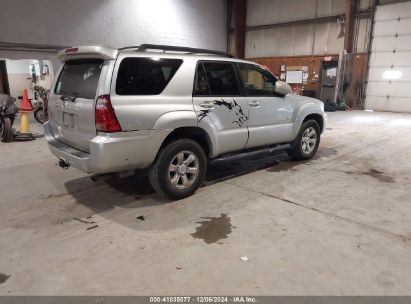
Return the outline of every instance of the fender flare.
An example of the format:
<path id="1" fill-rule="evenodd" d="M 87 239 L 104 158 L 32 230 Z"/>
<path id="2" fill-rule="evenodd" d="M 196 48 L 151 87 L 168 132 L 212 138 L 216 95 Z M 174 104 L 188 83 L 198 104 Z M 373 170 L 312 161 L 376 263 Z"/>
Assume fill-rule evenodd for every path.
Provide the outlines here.
<path id="1" fill-rule="evenodd" d="M 323 124 L 325 122 L 324 113 L 316 106 L 311 105 L 313 104 L 305 104 L 300 107 L 295 119 L 294 122 L 293 130 L 292 135 L 292 140 L 294 140 L 298 133 L 305 118 L 309 115 L 313 114 L 317 114 L 321 116 L 323 120 Z"/>
<path id="2" fill-rule="evenodd" d="M 173 130 L 182 127 L 197 127 L 197 117 L 194 111 L 174 111 L 172 112 L 168 112 L 159 117 L 159 118 L 155 124 L 153 130 Z"/>
<path id="3" fill-rule="evenodd" d="M 169 131 L 166 137 L 163 138 L 163 142 L 169 134 L 174 130 L 185 127 L 191 127 L 198 128 L 204 131 L 208 137 L 209 142 L 210 146 L 210 151 L 209 155 L 211 158 L 215 156 L 218 151 L 216 136 L 216 130 L 213 122 L 208 118 L 206 118 L 199 122 L 196 113 L 193 111 L 174 111 L 163 114 L 157 121 L 154 127 L 154 130 L 165 130 Z"/>

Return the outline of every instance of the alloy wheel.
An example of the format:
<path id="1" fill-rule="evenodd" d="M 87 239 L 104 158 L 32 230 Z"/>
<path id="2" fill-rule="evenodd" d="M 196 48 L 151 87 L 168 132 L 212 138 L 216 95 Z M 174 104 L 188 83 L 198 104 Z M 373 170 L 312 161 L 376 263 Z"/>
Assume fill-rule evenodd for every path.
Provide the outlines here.
<path id="1" fill-rule="evenodd" d="M 317 141 L 317 134 L 316 130 L 312 127 L 308 127 L 303 133 L 301 143 L 302 150 L 304 154 L 310 154 L 314 149 L 316 145 Z"/>
<path id="2" fill-rule="evenodd" d="M 191 186 L 196 180 L 198 176 L 199 170 L 199 161 L 197 157 L 193 152 L 189 151 L 183 151 L 175 155 L 169 165 L 168 172 L 170 184 L 177 189 L 185 189 Z"/>

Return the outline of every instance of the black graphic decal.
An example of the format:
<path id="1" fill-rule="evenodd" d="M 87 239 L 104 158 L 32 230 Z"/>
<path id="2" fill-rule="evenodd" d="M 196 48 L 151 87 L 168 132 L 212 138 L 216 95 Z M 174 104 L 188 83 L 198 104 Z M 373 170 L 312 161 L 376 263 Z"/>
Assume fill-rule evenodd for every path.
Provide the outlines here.
<path id="1" fill-rule="evenodd" d="M 244 123 L 248 120 L 248 116 L 244 113 L 241 107 L 241 105 L 240 107 L 234 99 L 233 100 L 234 106 L 234 110 L 237 117 L 237 120 L 235 120 L 231 123 L 235 123 L 239 125 L 239 127 L 242 127 Z"/>
<path id="2" fill-rule="evenodd" d="M 199 118 L 199 122 L 204 118 L 206 117 L 209 112 L 211 112 L 211 109 L 203 109 L 205 110 L 200 110 L 200 114 L 197 117 Z"/>
<path id="3" fill-rule="evenodd" d="M 241 106 L 233 99 L 233 103 L 228 102 L 223 99 L 219 100 L 214 100 L 212 101 L 214 105 L 219 106 L 223 106 L 229 110 L 232 114 L 234 112 L 236 119 L 231 122 L 237 124 L 241 128 L 248 119 L 248 117 L 244 112 Z M 198 114 L 199 122 L 210 113 L 212 109 L 203 109 L 205 110 L 200 110 L 200 114 L 199 115 Z"/>
<path id="4" fill-rule="evenodd" d="M 225 101 L 226 100 L 221 99 L 221 101 L 217 100 L 215 100 L 212 102 L 216 105 L 220 106 L 224 106 L 230 110 L 231 111 L 233 107 L 234 106 L 230 103 Z M 234 101 L 235 103 L 235 100 Z"/>

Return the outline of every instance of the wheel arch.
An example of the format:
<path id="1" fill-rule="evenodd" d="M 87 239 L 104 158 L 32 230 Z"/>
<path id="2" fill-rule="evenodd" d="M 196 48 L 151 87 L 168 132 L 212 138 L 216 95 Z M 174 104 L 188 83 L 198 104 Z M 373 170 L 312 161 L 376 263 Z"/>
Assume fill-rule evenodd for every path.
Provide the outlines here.
<path id="1" fill-rule="evenodd" d="M 297 112 L 293 127 L 292 140 L 294 140 L 298 133 L 303 123 L 311 119 L 315 120 L 319 125 L 320 129 L 321 134 L 322 133 L 325 127 L 325 122 L 324 113 L 320 110 L 322 109 L 317 109 L 317 107 L 313 107 L 309 104 L 300 107 L 299 111 Z"/>
<path id="2" fill-rule="evenodd" d="M 317 113 L 313 113 L 306 116 L 305 117 L 302 122 L 303 123 L 309 120 L 315 120 L 318 124 L 320 128 L 320 132 L 322 133 L 323 132 L 324 124 L 324 117 L 321 115 Z"/>
<path id="3" fill-rule="evenodd" d="M 207 132 L 203 129 L 199 127 L 193 126 L 186 126 L 184 127 L 180 127 L 175 129 L 166 137 L 161 145 L 159 151 L 165 146 L 171 142 L 176 140 L 186 138 L 191 139 L 198 143 L 203 149 L 208 158 L 212 155 L 212 143 L 210 138 Z"/>

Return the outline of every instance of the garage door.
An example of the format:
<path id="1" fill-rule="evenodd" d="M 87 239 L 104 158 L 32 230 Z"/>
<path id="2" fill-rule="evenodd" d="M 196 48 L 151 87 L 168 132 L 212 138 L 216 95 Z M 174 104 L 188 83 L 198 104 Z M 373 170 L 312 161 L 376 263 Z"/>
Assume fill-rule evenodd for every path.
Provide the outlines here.
<path id="1" fill-rule="evenodd" d="M 370 109 L 383 111 L 406 112 L 411 112 L 411 2 L 406 2 L 390 5 L 378 6 L 376 11 L 371 53 L 367 91 L 365 105 L 365 109 Z"/>

